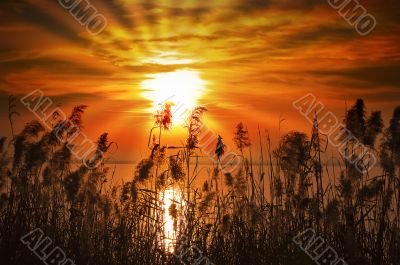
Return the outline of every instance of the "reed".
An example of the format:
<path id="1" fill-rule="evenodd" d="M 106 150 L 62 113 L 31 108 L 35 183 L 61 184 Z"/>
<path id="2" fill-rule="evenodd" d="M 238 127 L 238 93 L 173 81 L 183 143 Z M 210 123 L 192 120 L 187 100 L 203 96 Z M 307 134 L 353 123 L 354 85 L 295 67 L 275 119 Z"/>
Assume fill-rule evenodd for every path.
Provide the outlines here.
<path id="1" fill-rule="evenodd" d="M 395 109 L 389 125 L 384 129 L 380 111 L 367 114 L 364 102 L 360 99 L 345 114 L 344 126 L 364 144 L 370 147 L 380 159 L 380 166 L 376 174 L 362 173 L 342 157 L 334 158 L 341 163 L 329 166 L 332 159 L 327 151 L 327 138 L 318 131 L 319 121 L 316 115 L 310 134 L 294 131 L 282 136 L 275 145 L 271 141 L 269 133 L 258 128 L 258 141 L 251 141 L 248 130 L 243 123 L 239 123 L 234 132 L 234 141 L 242 161 L 236 172 L 223 172 L 220 160 L 212 168 L 201 170 L 197 160 L 203 155 L 197 138 L 202 126 L 202 116 L 206 109 L 202 107 L 196 108 L 189 117 L 187 142 L 183 146 L 171 147 L 162 141 L 162 132 L 171 126 L 172 116 L 170 105 L 165 105 L 155 116 L 155 126 L 151 131 L 149 139 L 149 155 L 136 165 L 133 176 L 127 177 L 130 181 L 120 184 L 114 184 L 114 168 L 106 166 L 108 150 L 113 144 L 106 133 L 98 137 L 97 151 L 103 153 L 98 167 L 90 169 L 81 164 L 74 163 L 68 144 L 55 137 L 59 124 L 48 130 L 36 121 L 29 122 L 19 134 L 14 133 L 13 118 L 19 116 L 13 109 L 15 99 L 11 97 L 9 119 L 13 134 L 11 139 L 0 138 L 0 255 L 2 264 L 42 264 L 20 241 L 20 237 L 39 227 L 77 264 L 181 264 L 195 264 L 201 249 L 202 255 L 216 264 L 313 264 L 311 260 L 292 243 L 291 238 L 307 228 L 313 228 L 351 265 L 365 264 L 390 265 L 400 264 L 400 188 L 398 184 L 400 175 L 400 107 Z M 81 129 L 86 106 L 77 106 L 66 121 Z M 220 135 L 214 152 L 218 158 L 223 157 L 225 146 Z M 173 220 L 174 239 L 168 238 L 165 229 L 169 218 Z M 356 154 L 355 142 L 348 142 L 346 148 L 348 154 Z M 169 209 L 165 209 L 165 198 L 172 189 L 173 197 Z M 194 186 L 193 182 L 200 177 L 205 180 L 202 188 Z M 253 156 L 255 149 L 260 153 L 259 163 L 254 163 Z M 176 255 L 178 250 L 185 250 L 184 260 L 180 260 Z"/>

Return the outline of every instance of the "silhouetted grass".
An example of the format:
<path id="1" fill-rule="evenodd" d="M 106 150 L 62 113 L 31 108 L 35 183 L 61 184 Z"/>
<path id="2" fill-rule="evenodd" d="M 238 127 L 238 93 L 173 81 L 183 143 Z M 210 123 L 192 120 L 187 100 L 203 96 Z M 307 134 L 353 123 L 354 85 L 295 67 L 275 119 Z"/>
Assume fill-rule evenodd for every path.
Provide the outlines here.
<path id="1" fill-rule="evenodd" d="M 182 264 L 166 247 L 164 211 L 168 211 L 174 222 L 177 249 L 189 249 L 194 245 L 215 264 L 271 264 L 304 265 L 313 263 L 292 241 L 293 236 L 308 228 L 313 228 L 351 265 L 372 264 L 377 265 L 400 264 L 400 187 L 400 107 L 396 108 L 388 127 L 384 128 L 379 112 L 374 112 L 367 118 L 364 102 L 359 99 L 354 106 L 346 112 L 345 125 L 359 141 L 372 148 L 381 161 L 381 168 L 378 175 L 357 172 L 356 168 L 341 157 L 335 158 L 341 162 L 333 175 L 321 157 L 330 157 L 325 153 L 327 137 L 319 133 L 316 120 L 310 134 L 294 131 L 284 135 L 273 150 L 268 134 L 259 133 L 258 146 L 251 142 L 248 132 L 243 123 L 239 123 L 234 133 L 234 141 L 241 156 L 241 164 L 235 172 L 223 172 L 220 160 L 211 168 L 202 187 L 193 187 L 193 181 L 201 174 L 197 160 L 201 154 L 198 138 L 202 115 L 207 109 L 195 108 L 188 123 L 188 139 L 184 146 L 171 148 L 161 140 L 163 131 L 169 129 L 172 119 L 169 105 L 156 114 L 156 127 L 151 130 L 149 145 L 149 156 L 138 163 L 130 181 L 120 185 L 114 184 L 113 170 L 104 164 L 110 144 L 107 134 L 101 135 L 97 142 L 97 151 L 105 153 L 98 168 L 90 169 L 83 164 L 76 165 L 67 143 L 56 137 L 59 123 L 50 132 L 37 121 L 29 122 L 21 132 L 10 139 L 0 138 L 0 255 L 2 264 L 42 264 L 20 241 L 21 236 L 36 228 L 40 228 L 77 264 Z M 85 105 L 74 108 L 68 121 L 81 129 Z M 169 209 L 163 209 L 163 199 L 166 190 L 174 190 L 176 198 Z M 220 136 L 214 152 L 218 158 L 223 157 L 225 146 Z M 254 164 L 250 148 L 260 148 L 260 163 Z M 346 150 L 349 154 L 356 153 L 354 142 L 347 142 Z M 195 260 L 197 253 L 191 249 L 186 256 L 187 260 Z"/>

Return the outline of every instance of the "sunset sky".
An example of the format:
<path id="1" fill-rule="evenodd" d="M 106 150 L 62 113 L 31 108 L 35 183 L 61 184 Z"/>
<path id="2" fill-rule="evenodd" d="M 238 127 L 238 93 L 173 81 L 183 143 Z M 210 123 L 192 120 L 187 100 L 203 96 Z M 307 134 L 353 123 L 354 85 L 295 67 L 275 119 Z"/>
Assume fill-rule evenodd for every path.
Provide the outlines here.
<path id="1" fill-rule="evenodd" d="M 346 105 L 350 105 L 359 97 L 364 98 L 369 110 L 382 110 L 386 121 L 400 99 L 400 2 L 396 0 L 359 0 L 377 20 L 377 27 L 369 36 L 361 36 L 325 0 L 229 0 L 217 1 L 89 0 L 106 19 L 109 25 L 99 35 L 93 36 L 55 0 L 9 0 L 0 2 L 0 91 L 1 135 L 10 135 L 7 100 L 10 93 L 20 97 L 36 89 L 41 89 L 68 113 L 74 105 L 84 104 L 89 106 L 84 119 L 84 131 L 94 140 L 103 132 L 108 132 L 111 140 L 118 142 L 119 149 L 113 154 L 116 159 L 137 160 L 149 154 L 146 148 L 148 133 L 153 123 L 151 109 L 166 95 L 169 88 L 190 106 L 203 105 L 209 109 L 205 116 L 205 123 L 214 131 L 220 134 L 230 143 L 235 125 L 242 120 L 255 135 L 258 124 L 263 130 L 270 129 L 275 135 L 280 117 L 287 119 L 283 130 L 299 129 L 310 132 L 310 125 L 292 106 L 292 102 L 311 91 L 329 108 L 342 118 Z M 18 129 L 33 117 L 22 105 L 17 108 L 22 115 L 14 120 Z M 183 140 L 183 133 L 174 133 L 175 127 L 167 136 L 173 142 Z"/>

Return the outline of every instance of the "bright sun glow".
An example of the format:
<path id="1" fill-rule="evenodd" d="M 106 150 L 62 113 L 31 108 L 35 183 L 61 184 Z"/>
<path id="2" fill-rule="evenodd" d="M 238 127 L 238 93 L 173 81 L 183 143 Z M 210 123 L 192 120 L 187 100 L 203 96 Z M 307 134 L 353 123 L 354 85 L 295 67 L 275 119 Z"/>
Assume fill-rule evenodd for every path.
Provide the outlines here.
<path id="1" fill-rule="evenodd" d="M 151 74 L 147 76 L 148 78 L 141 83 L 141 87 L 144 89 L 143 96 L 153 102 L 153 106 L 150 111 L 154 113 L 155 109 L 159 109 L 159 104 L 167 101 L 175 103 L 174 104 L 172 111 L 174 115 L 173 120 L 174 123 L 181 123 L 184 117 L 183 113 L 189 109 L 191 109 L 197 105 L 198 101 L 205 91 L 206 82 L 202 80 L 198 71 L 190 70 L 178 70 L 178 71 L 166 73 Z"/>

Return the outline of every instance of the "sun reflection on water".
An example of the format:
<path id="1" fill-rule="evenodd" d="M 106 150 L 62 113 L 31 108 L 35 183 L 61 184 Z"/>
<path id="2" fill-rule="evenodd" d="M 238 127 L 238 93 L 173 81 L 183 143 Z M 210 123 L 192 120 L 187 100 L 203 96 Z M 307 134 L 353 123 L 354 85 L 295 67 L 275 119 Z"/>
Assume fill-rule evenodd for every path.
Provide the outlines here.
<path id="1" fill-rule="evenodd" d="M 175 218 L 170 214 L 171 210 L 170 210 L 174 203 L 176 207 L 179 207 L 179 193 L 173 189 L 166 189 L 162 194 L 162 206 L 164 223 L 163 227 L 164 231 L 163 238 L 163 243 L 165 247 L 166 251 L 170 252 L 170 253 L 174 252 L 175 245 L 175 241 L 177 234 L 177 224 L 179 220 L 179 216 L 175 216 Z"/>

